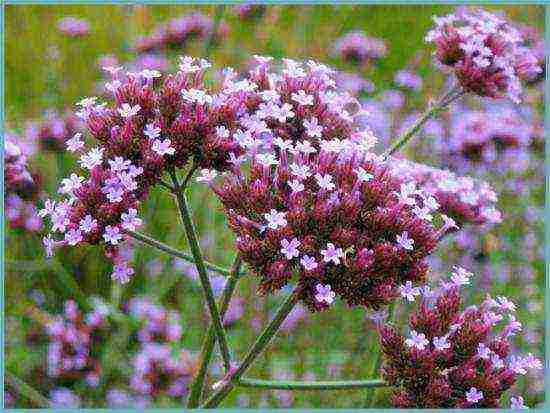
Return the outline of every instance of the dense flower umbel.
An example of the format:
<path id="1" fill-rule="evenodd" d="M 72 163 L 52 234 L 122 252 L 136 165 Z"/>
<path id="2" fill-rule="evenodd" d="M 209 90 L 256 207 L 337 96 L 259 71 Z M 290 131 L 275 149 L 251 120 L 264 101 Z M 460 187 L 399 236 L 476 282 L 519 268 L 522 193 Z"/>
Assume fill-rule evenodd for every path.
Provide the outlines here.
<path id="1" fill-rule="evenodd" d="M 106 319 L 107 315 L 106 308 L 99 306 L 85 316 L 80 312 L 76 303 L 72 300 L 65 302 L 64 315 L 55 317 L 46 327 L 50 342 L 48 348 L 48 374 L 55 378 L 73 380 L 85 379 L 88 384 L 93 387 L 98 386 L 101 372 L 101 366 L 97 357 L 97 352 L 102 342 L 102 335 L 107 325 Z"/>
<path id="2" fill-rule="evenodd" d="M 264 293 L 274 292 L 296 277 L 303 288 L 301 298 L 312 311 L 328 308 L 338 293 L 348 304 L 377 308 L 388 303 L 398 295 L 398 287 L 406 281 L 420 282 L 424 280 L 428 269 L 424 259 L 436 246 L 439 233 L 429 221 L 415 215 L 413 209 L 416 205 L 430 208 L 428 200 L 414 184 L 403 184 L 391 175 L 390 170 L 366 151 L 362 156 L 360 146 L 349 141 L 326 141 L 321 146 L 319 154 L 290 153 L 282 149 L 276 168 L 254 160 L 249 176 L 244 176 L 239 172 L 227 178 L 222 185 L 213 187 L 223 204 L 229 219 L 230 226 L 237 234 L 237 246 L 243 258 L 260 280 L 260 291 Z"/>
<path id="3" fill-rule="evenodd" d="M 179 397 L 185 396 L 188 390 L 188 386 L 196 370 L 196 362 L 186 350 L 181 350 L 177 355 L 174 355 L 170 346 L 166 344 L 152 343 L 145 343 L 140 351 L 133 360 L 133 365 L 134 371 L 130 381 L 131 388 L 139 394 L 154 397 L 162 396 Z"/>
<path id="4" fill-rule="evenodd" d="M 66 35 L 70 37 L 83 37 L 89 34 L 89 24 L 86 20 L 73 17 L 67 17 L 62 19 L 58 22 L 58 26 L 59 31 Z"/>
<path id="5" fill-rule="evenodd" d="M 472 10 L 464 8 L 444 17 L 435 17 L 436 27 L 427 34 L 426 41 L 435 43 L 436 47 L 435 57 L 439 63 L 453 70 L 461 86 L 467 91 L 483 96 L 494 98 L 506 96 L 515 102 L 519 102 L 522 91 L 521 80 L 527 80 L 533 78 L 541 69 L 538 65 L 537 58 L 528 47 L 523 46 L 523 39 L 520 32 L 505 20 L 484 10 Z"/>
<path id="6" fill-rule="evenodd" d="M 214 29 L 214 23 L 211 18 L 200 13 L 190 13 L 171 20 L 158 26 L 150 36 L 138 38 L 134 47 L 140 53 L 162 50 L 170 48 L 182 48 L 189 40 L 197 38 L 203 40 L 209 39 Z M 213 40 L 218 41 L 226 37 L 229 31 L 229 27 L 222 21 L 218 28 Z"/>
<path id="7" fill-rule="evenodd" d="M 441 212 L 454 220 L 460 226 L 469 223 L 478 225 L 501 223 L 501 213 L 494 207 L 498 197 L 488 183 L 477 181 L 469 177 L 458 177 L 452 172 L 405 160 L 395 160 L 392 164 L 392 169 L 395 176 L 407 180 L 414 180 L 425 193 L 433 196 L 434 200 L 438 205 Z M 431 214 L 429 209 L 418 209 L 414 212 L 419 216 L 423 216 L 431 221 Z"/>
<path id="8" fill-rule="evenodd" d="M 384 57 L 387 53 L 387 48 L 386 44 L 383 40 L 365 35 L 363 32 L 358 31 L 354 31 L 348 33 L 336 41 L 333 47 L 333 54 L 347 62 L 359 64 L 364 64 Z"/>
<path id="9" fill-rule="evenodd" d="M 77 134 L 66 142 L 69 151 L 82 153 L 79 163 L 88 172 L 82 175 L 74 173 L 63 180 L 59 192 L 68 197 L 59 203 L 48 200 L 42 214 L 51 218 L 53 232 L 64 234 L 62 240 L 45 239 L 45 244 L 50 254 L 55 246 L 85 243 L 106 245 L 108 254 L 115 263 L 113 278 L 123 282 L 128 281 L 133 272 L 116 251 L 123 239 L 122 230 L 136 230 L 142 224 L 137 215 L 139 202 L 167 171 L 186 166 L 192 161 L 198 167 L 223 171 L 231 166 L 231 159 L 239 156 L 243 150 L 231 135 L 240 127 L 239 116 L 248 106 L 248 94 L 237 88 L 225 88 L 217 95 L 203 89 L 204 70 L 211 65 L 204 60 L 196 61 L 191 58 L 182 58 L 179 73 L 163 76 L 158 72 L 146 69 L 138 73 L 122 73 L 120 68 L 106 68 L 112 75 L 112 81 L 105 86 L 114 96 L 114 102 L 99 104 L 94 97 L 83 99 L 79 104 L 78 116 L 85 121 L 90 135 L 101 145 L 86 151 L 82 136 Z"/>
<path id="10" fill-rule="evenodd" d="M 472 274 L 461 268 L 456 268 L 450 282 L 443 282 L 441 287 L 435 291 L 424 289 L 424 296 L 415 312 L 410 315 L 409 322 L 410 331 L 408 337 L 401 334 L 393 327 L 388 325 L 380 325 L 380 339 L 384 358 L 383 377 L 395 388 L 392 400 L 393 407 L 406 408 L 491 408 L 500 407 L 499 400 L 502 394 L 510 389 L 519 375 L 524 375 L 529 368 L 542 369 L 542 363 L 530 354 L 524 357 L 511 353 L 511 337 L 521 330 L 521 324 L 514 318 L 515 305 L 503 296 L 495 300 L 489 297 L 479 306 L 471 306 L 462 311 L 459 287 L 469 283 L 468 279 Z M 496 326 L 505 323 L 501 329 Z"/>

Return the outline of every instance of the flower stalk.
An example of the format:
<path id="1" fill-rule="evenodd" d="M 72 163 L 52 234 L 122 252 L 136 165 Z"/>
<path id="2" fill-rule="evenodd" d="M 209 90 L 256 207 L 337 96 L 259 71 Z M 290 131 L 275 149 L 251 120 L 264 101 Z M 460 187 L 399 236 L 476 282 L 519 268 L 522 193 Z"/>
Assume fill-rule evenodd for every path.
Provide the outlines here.
<path id="1" fill-rule="evenodd" d="M 383 379 L 361 380 L 337 381 L 299 381 L 287 380 L 276 381 L 241 378 L 236 386 L 243 387 L 268 389 L 285 390 L 314 391 L 323 390 L 345 390 L 370 388 L 387 387 L 388 385 Z"/>
<path id="2" fill-rule="evenodd" d="M 197 236 L 184 192 L 185 188 L 181 186 L 174 172 L 171 175 L 173 184 L 176 189 L 174 193 L 189 244 L 199 276 L 212 321 L 216 334 L 225 369 L 228 371 L 231 364 L 231 359 L 226 336 L 210 282 L 208 276 Z"/>
<path id="3" fill-rule="evenodd" d="M 203 343 L 201 351 L 199 370 L 191 388 L 187 406 L 189 408 L 194 408 L 198 407 L 209 365 L 212 355 L 215 342 L 215 329 L 213 323 L 211 323 Z M 241 258 L 238 254 L 232 266 L 231 272 L 225 286 L 219 303 L 220 315 L 222 321 L 229 307 L 230 302 L 236 287 L 239 277 L 241 264 L 242 262 Z"/>
<path id="4" fill-rule="evenodd" d="M 179 258 L 191 263 L 195 263 L 195 259 L 191 254 L 178 250 L 163 243 L 142 233 L 137 232 L 128 230 L 124 230 L 123 232 L 131 237 L 136 240 L 144 244 L 148 245 L 166 253 L 174 257 Z M 206 268 L 217 273 L 221 275 L 228 276 L 230 275 L 231 271 L 225 268 L 216 265 L 205 260 L 203 260 Z"/>
<path id="5" fill-rule="evenodd" d="M 241 378 L 258 356 L 260 356 L 279 329 L 285 319 L 299 300 L 300 296 L 300 288 L 298 285 L 281 305 L 273 318 L 260 335 L 247 354 L 244 359 L 234 372 L 221 386 L 200 408 L 213 408 L 218 406 L 227 396 L 238 383 Z"/>
<path id="6" fill-rule="evenodd" d="M 458 86 L 454 86 L 437 101 L 437 103 L 428 108 L 415 123 L 402 134 L 383 154 L 384 161 L 403 147 L 419 132 L 428 120 L 442 111 L 455 100 L 464 94 L 464 91 Z"/>

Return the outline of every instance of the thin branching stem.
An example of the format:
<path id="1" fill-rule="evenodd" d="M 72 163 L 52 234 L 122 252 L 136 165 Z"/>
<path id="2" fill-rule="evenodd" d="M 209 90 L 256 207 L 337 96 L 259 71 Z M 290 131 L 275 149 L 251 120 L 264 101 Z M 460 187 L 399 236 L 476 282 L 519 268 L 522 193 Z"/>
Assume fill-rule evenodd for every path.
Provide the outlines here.
<path id="1" fill-rule="evenodd" d="M 426 110 L 414 124 L 410 127 L 384 152 L 383 156 L 384 160 L 388 158 L 403 147 L 420 131 L 428 120 L 440 112 L 456 99 L 463 95 L 462 89 L 457 86 L 455 86 L 446 93 L 433 105 Z"/>
<path id="2" fill-rule="evenodd" d="M 136 240 L 153 247 L 170 255 L 174 257 L 179 258 L 191 263 L 195 263 L 195 260 L 191 254 L 178 250 L 163 243 L 142 233 L 137 232 L 128 230 L 122 231 Z M 207 261 L 203 261 L 206 268 L 219 274 L 226 276 L 230 276 L 230 270 L 216 265 Z"/>
<path id="3" fill-rule="evenodd" d="M 383 379 L 361 380 L 337 381 L 287 381 L 283 380 L 279 381 L 273 381 L 267 380 L 242 378 L 235 384 L 239 387 L 244 387 L 268 389 L 290 390 L 305 391 L 328 390 L 345 390 L 384 387 L 389 386 Z"/>
<path id="4" fill-rule="evenodd" d="M 16 376 L 12 373 L 6 370 L 5 373 L 5 382 L 8 388 L 9 388 L 15 393 L 22 396 L 30 402 L 34 406 L 40 408 L 46 408 L 50 407 L 50 403 L 48 399 L 35 389 Z"/>
<path id="5" fill-rule="evenodd" d="M 295 306 L 299 299 L 300 288 L 298 285 L 281 305 L 271 321 L 265 328 L 251 348 L 241 363 L 236 369 L 221 385 L 218 389 L 200 408 L 213 408 L 219 405 L 238 383 L 240 379 L 259 355 L 261 355 L 278 330 L 285 319 Z"/>
<path id="6" fill-rule="evenodd" d="M 220 316 L 206 268 L 195 229 L 184 192 L 185 188 L 180 185 L 175 172 L 171 172 L 172 181 L 176 191 L 174 193 L 189 245 L 193 256 L 201 284 L 216 334 L 225 369 L 229 370 L 231 363 L 230 353 L 224 328 Z"/>
<path id="7" fill-rule="evenodd" d="M 194 408 L 198 407 L 203 389 L 210 361 L 211 361 L 215 340 L 215 331 L 212 322 L 202 344 L 199 368 L 197 376 L 192 384 L 187 406 L 189 408 Z M 221 318 L 223 319 L 227 311 L 238 281 L 242 260 L 238 254 L 233 263 L 230 275 L 225 285 L 219 305 Z"/>

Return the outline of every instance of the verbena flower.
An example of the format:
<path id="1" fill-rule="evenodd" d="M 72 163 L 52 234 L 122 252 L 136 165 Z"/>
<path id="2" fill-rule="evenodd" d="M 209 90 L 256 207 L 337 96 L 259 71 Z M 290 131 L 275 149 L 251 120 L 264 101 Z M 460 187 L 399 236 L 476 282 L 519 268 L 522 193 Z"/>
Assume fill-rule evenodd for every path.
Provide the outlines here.
<path id="1" fill-rule="evenodd" d="M 88 35 L 90 30 L 89 23 L 84 19 L 80 19 L 73 17 L 67 17 L 58 21 L 57 26 L 60 32 L 70 37 L 83 37 Z"/>
<path id="2" fill-rule="evenodd" d="M 258 4 L 249 4 L 245 3 L 243 4 L 236 5 L 232 7 L 233 12 L 241 19 L 246 20 L 257 19 L 262 17 L 265 13 L 267 9 L 266 5 Z"/>
<path id="3" fill-rule="evenodd" d="M 182 350 L 175 355 L 169 345 L 156 343 L 145 343 L 132 361 L 133 373 L 130 379 L 130 388 L 139 394 L 149 396 L 153 398 L 165 396 L 180 398 L 186 395 L 188 391 L 188 387 L 195 372 L 196 362 L 187 351 Z"/>
<path id="4" fill-rule="evenodd" d="M 251 161 L 250 172 L 245 174 L 243 169 L 235 167 L 221 184 L 208 180 L 224 206 L 231 227 L 237 235 L 237 247 L 245 260 L 260 279 L 260 292 L 273 293 L 294 278 L 302 287 L 302 299 L 311 311 L 327 308 L 338 295 L 349 304 L 377 308 L 398 296 L 398 287 L 407 281 L 420 282 L 425 278 L 427 267 L 423 259 L 434 249 L 440 233 L 431 222 L 413 214 L 414 208 L 424 207 L 435 213 L 438 205 L 428 204 L 428 197 L 412 183 L 392 176 L 390 166 L 383 163 L 371 151 L 376 139 L 370 131 L 360 129 L 355 125 L 354 100 L 334 87 L 333 72 L 311 61 L 306 67 L 300 63 L 286 60 L 282 75 L 269 73 L 269 59 L 258 58 L 259 66 L 252 70 L 250 79 L 260 86 L 257 93 L 262 99 L 242 120 L 243 128 L 235 137 L 247 151 L 244 159 Z"/>
<path id="5" fill-rule="evenodd" d="M 438 206 L 439 211 L 455 221 L 456 226 L 450 221 L 446 221 L 449 230 L 453 227 L 457 228 L 467 223 L 479 225 L 500 223 L 503 215 L 496 209 L 497 195 L 488 183 L 468 177 L 459 177 L 452 172 L 405 160 L 395 160 L 392 164 L 393 173 L 398 177 L 403 177 L 415 181 L 428 197 L 428 204 L 434 207 Z M 433 219 L 430 208 L 414 208 L 413 213 L 420 217 L 429 221 Z"/>
<path id="6" fill-rule="evenodd" d="M 155 304 L 148 298 L 137 297 L 130 300 L 128 304 L 128 310 L 130 314 L 141 322 L 142 324 L 137 334 L 139 341 L 143 343 L 156 342 L 163 344 L 172 343 L 178 343 L 182 336 L 183 328 L 182 328 L 180 315 L 174 311 L 168 311 L 160 305 Z"/>
<path id="7" fill-rule="evenodd" d="M 50 391 L 50 407 L 55 408 L 66 408 L 64 409 L 72 408 L 72 409 L 80 407 L 81 402 L 80 398 L 76 393 L 69 389 L 64 387 L 60 387 L 54 389 Z"/>
<path id="8" fill-rule="evenodd" d="M 151 35 L 137 39 L 134 46 L 136 50 L 140 53 L 163 50 L 171 48 L 183 48 L 187 42 L 193 39 L 198 39 L 205 40 L 211 37 L 214 27 L 214 23 L 211 18 L 201 13 L 191 13 L 170 20 L 157 26 Z M 222 21 L 214 35 L 214 42 L 219 41 L 228 35 L 229 29 L 226 23 Z"/>
<path id="9" fill-rule="evenodd" d="M 355 96 L 363 92 L 370 93 L 374 93 L 375 89 L 374 83 L 354 73 L 338 72 L 335 79 L 337 87 L 342 90 L 346 91 Z"/>
<path id="10" fill-rule="evenodd" d="M 438 62 L 453 71 L 461 86 L 467 91 L 486 97 L 497 98 L 506 96 L 516 103 L 520 103 L 522 91 L 521 80 L 527 80 L 541 71 L 536 58 L 530 49 L 524 46 L 520 31 L 504 19 L 481 9 L 474 10 L 463 8 L 452 14 L 442 17 L 434 17 L 436 27 L 429 31 L 426 37 L 426 42 L 433 42 L 436 47 L 435 55 Z"/>
<path id="11" fill-rule="evenodd" d="M 382 40 L 374 37 L 370 37 L 360 31 L 352 31 L 338 39 L 333 46 L 333 55 L 334 55 L 350 63 L 363 64 L 377 60 L 387 55 L 387 44 Z"/>
<path id="12" fill-rule="evenodd" d="M 52 207 L 43 211 L 43 216 L 48 216 L 52 224 L 52 241 L 48 243 L 49 247 L 82 244 L 102 244 L 115 265 L 112 278 L 126 283 L 134 272 L 117 252 L 124 239 L 123 230 L 136 230 L 142 224 L 136 215 L 140 202 L 167 171 L 188 166 L 192 161 L 197 167 L 222 171 L 232 167 L 232 160 L 244 151 L 232 136 L 241 126 L 239 116 L 258 98 L 250 93 L 223 85 L 221 90 L 204 90 L 204 71 L 210 66 L 208 62 L 187 57 L 181 59 L 180 71 L 172 75 L 165 75 L 153 70 L 145 69 L 138 73 L 125 72 L 120 68 L 104 68 L 113 76 L 108 88 L 113 98 L 111 102 L 100 103 L 97 97 L 83 98 L 78 104 L 77 115 L 86 123 L 87 131 L 99 146 L 88 150 L 83 143 L 84 137 L 78 134 L 66 142 L 70 150 L 81 155 L 79 163 L 83 170 L 74 177 L 80 182 L 72 181 L 70 177 L 63 181 L 60 192 L 67 197 L 57 203 L 49 202 Z"/>
<path id="13" fill-rule="evenodd" d="M 20 148 L 17 135 L 7 133 L 4 139 L 4 152 L 5 214 L 7 221 L 12 228 L 21 228 L 30 232 L 36 232 L 42 229 L 42 221 L 35 206 L 41 186 L 39 174 L 31 174 L 28 168 L 27 159 Z"/>
<path id="14" fill-rule="evenodd" d="M 410 71 L 405 70 L 401 70 L 396 73 L 394 77 L 394 81 L 398 86 L 418 92 L 422 89 L 423 82 L 420 76 Z"/>
<path id="15" fill-rule="evenodd" d="M 543 364 L 530 354 L 526 356 L 511 354 L 512 337 L 521 331 L 521 325 L 514 317 L 515 306 L 506 298 L 500 297 L 495 300 L 489 297 L 479 306 L 471 306 L 461 311 L 460 285 L 464 285 L 465 275 L 472 275 L 465 270 L 457 267 L 450 282 L 443 282 L 439 288 L 425 295 L 409 318 L 409 334 L 403 335 L 390 325 L 380 325 L 379 330 L 384 361 L 383 366 L 383 376 L 393 388 L 392 405 L 399 408 L 494 408 L 501 407 L 499 401 L 502 395 L 512 387 L 519 375 L 526 374 L 528 369 L 541 369 Z"/>
<path id="16" fill-rule="evenodd" d="M 84 131 L 84 123 L 75 114 L 68 111 L 62 115 L 55 111 L 49 111 L 46 115 L 44 119 L 28 123 L 25 130 L 25 138 L 29 141 L 37 143 L 40 149 L 45 151 L 62 152 L 67 150 L 66 143 L 78 133 Z"/>
<path id="17" fill-rule="evenodd" d="M 47 362 L 48 376 L 55 378 L 74 381 L 83 379 L 92 387 L 96 387 L 99 383 L 102 370 L 99 358 L 99 349 L 108 326 L 107 321 L 108 310 L 102 305 L 97 305 L 95 309 L 87 314 L 82 314 L 74 300 L 65 301 L 65 310 L 63 314 L 55 317 L 45 326 L 49 338 Z"/>

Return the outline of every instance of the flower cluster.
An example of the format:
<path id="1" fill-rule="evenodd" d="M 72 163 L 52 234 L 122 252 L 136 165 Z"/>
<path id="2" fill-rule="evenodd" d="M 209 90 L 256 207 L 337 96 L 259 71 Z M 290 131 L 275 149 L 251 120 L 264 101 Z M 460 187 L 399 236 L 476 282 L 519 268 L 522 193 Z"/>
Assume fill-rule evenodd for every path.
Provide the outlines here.
<path id="1" fill-rule="evenodd" d="M 375 85 L 370 81 L 364 78 L 359 75 L 353 73 L 339 72 L 336 76 L 336 84 L 339 89 L 344 90 L 355 96 L 356 96 L 363 92 L 369 93 L 373 93 L 375 90 Z"/>
<path id="2" fill-rule="evenodd" d="M 107 326 L 107 320 L 108 310 L 103 306 L 98 306 L 91 312 L 85 315 L 80 312 L 77 305 L 74 301 L 70 300 L 65 302 L 64 314 L 53 318 L 46 327 L 50 342 L 48 346 L 48 373 L 50 377 L 63 379 L 78 380 L 84 378 L 89 386 L 96 387 L 99 383 L 101 372 L 101 367 L 97 353 L 102 343 L 102 336 Z"/>
<path id="3" fill-rule="evenodd" d="M 542 121 L 537 119 L 536 115 L 525 110 L 519 112 L 510 104 L 503 102 L 498 104 L 487 104 L 478 109 L 464 108 L 452 108 L 449 129 L 451 133 L 443 139 L 442 146 L 444 155 L 449 166 L 462 172 L 472 172 L 483 167 L 489 169 L 501 172 L 505 169 L 518 172 L 522 172 L 530 166 L 530 157 L 529 153 L 533 145 L 537 144 L 538 136 L 542 135 L 541 130 Z"/>
<path id="4" fill-rule="evenodd" d="M 22 152 L 18 144 L 16 135 L 6 134 L 4 141 L 4 171 L 5 193 L 5 215 L 9 225 L 13 228 L 22 228 L 28 231 L 33 232 L 39 231 L 42 226 L 42 221 L 37 212 L 35 204 L 40 188 L 40 183 L 39 176 L 35 174 L 34 177 L 29 171 L 27 165 L 27 158 Z"/>
<path id="5" fill-rule="evenodd" d="M 196 362 L 187 351 L 181 350 L 175 357 L 169 345 L 150 342 L 145 343 L 133 361 L 133 374 L 130 380 L 130 387 L 136 392 L 142 395 L 146 395 L 153 398 L 161 396 L 182 397 L 186 395 L 188 390 L 188 386 L 195 372 L 196 366 Z"/>
<path id="6" fill-rule="evenodd" d="M 6 194 L 14 193 L 26 199 L 32 199 L 37 195 L 39 188 L 35 179 L 28 169 L 27 158 L 23 153 L 18 143 L 18 136 L 9 133 L 5 135 L 4 144 L 4 172 L 5 190 Z"/>
<path id="7" fill-rule="evenodd" d="M 434 17 L 436 27 L 428 32 L 425 41 L 434 43 L 436 47 L 435 55 L 438 62 L 453 71 L 464 90 L 475 93 L 481 96 L 495 98 L 506 96 L 516 103 L 520 102 L 522 91 L 521 80 L 531 79 L 541 71 L 536 57 L 530 48 L 523 46 L 523 39 L 519 30 L 502 18 L 481 9 L 475 10 L 464 8 L 452 14 L 442 17 Z"/>
<path id="8" fill-rule="evenodd" d="M 67 17 L 60 20 L 57 26 L 60 32 L 70 37 L 83 37 L 89 34 L 90 29 L 89 24 L 85 19 L 80 19 L 73 17 Z"/>
<path id="9" fill-rule="evenodd" d="M 175 343 L 179 342 L 182 336 L 182 327 L 179 313 L 172 311 L 168 312 L 162 306 L 154 304 L 150 299 L 137 297 L 132 299 L 128 304 L 128 310 L 131 315 L 143 324 L 138 332 L 138 340 L 142 343 L 156 342 L 161 343 Z"/>
<path id="10" fill-rule="evenodd" d="M 33 122 L 29 122 L 25 130 L 25 139 L 29 142 L 33 142 L 37 144 L 40 149 L 46 151 L 61 152 L 66 150 L 66 142 L 70 139 L 77 133 L 82 133 L 84 129 L 83 121 L 68 110 L 63 116 L 54 111 L 50 111 L 43 120 Z"/>
<path id="11" fill-rule="evenodd" d="M 149 36 L 138 38 L 134 46 L 137 52 L 142 53 L 163 50 L 170 48 L 183 48 L 187 42 L 195 38 L 203 40 L 209 39 L 213 33 L 214 27 L 214 23 L 211 18 L 200 13 L 190 13 L 171 20 L 156 27 L 153 33 Z M 213 41 L 219 41 L 227 36 L 230 28 L 222 21 L 213 37 Z"/>
<path id="12" fill-rule="evenodd" d="M 215 94 L 203 89 L 204 70 L 211 66 L 207 61 L 181 58 L 180 70 L 174 75 L 163 76 L 157 71 L 145 69 L 138 73 L 127 72 L 123 74 L 121 68 L 106 67 L 113 79 L 105 87 L 115 99 L 112 103 L 99 103 L 95 97 L 86 98 L 79 102 L 78 116 L 85 122 L 89 133 L 101 145 L 87 150 L 81 134 L 76 134 L 66 142 L 68 150 L 81 154 L 79 164 L 87 172 L 88 177 L 75 173 L 64 179 L 58 191 L 67 197 L 59 202 L 47 201 L 41 215 L 51 217 L 52 233 L 61 233 L 64 238 L 56 240 L 50 235 L 44 240 L 48 254 L 52 254 L 54 248 L 62 245 L 103 244 L 115 265 L 113 278 L 126 283 L 133 272 L 118 252 L 118 247 L 124 240 L 123 230 L 136 230 L 142 223 L 136 212 L 140 201 L 165 173 L 188 165 L 191 159 L 196 167 L 209 168 L 222 171 L 230 167 L 232 160 L 239 156 L 242 150 L 231 134 L 240 126 L 239 117 L 249 104 L 246 92 L 240 89 L 241 83 L 236 82 L 226 83 L 219 93 Z"/>
<path id="13" fill-rule="evenodd" d="M 182 326 L 179 314 L 174 311 L 167 311 L 163 306 L 155 304 L 149 299 L 144 297 L 137 297 L 130 300 L 127 306 L 128 313 L 142 323 L 137 333 L 140 344 L 139 351 L 133 359 L 133 373 L 130 379 L 130 387 L 141 397 L 145 396 L 154 398 L 160 396 L 183 397 L 187 392 L 188 384 L 194 372 L 196 362 L 186 350 L 178 350 L 178 355 L 174 356 L 172 347 L 180 342 L 182 335 Z"/>
<path id="14" fill-rule="evenodd" d="M 57 408 L 72 409 L 79 408 L 81 404 L 81 400 L 79 396 L 73 391 L 67 388 L 63 387 L 59 387 L 54 389 L 50 391 L 50 408 Z"/>
<path id="15" fill-rule="evenodd" d="M 452 172 L 405 160 L 395 160 L 392 164 L 392 169 L 395 176 L 415 181 L 422 190 L 433 197 L 440 211 L 461 226 L 467 223 L 479 225 L 500 223 L 502 219 L 501 214 L 494 206 L 497 200 L 497 195 L 487 182 L 477 181 L 469 177 L 458 177 Z M 417 209 L 416 214 L 428 220 L 432 219 L 431 212 L 428 208 L 421 211 Z"/>
<path id="16" fill-rule="evenodd" d="M 266 5 L 258 4 L 249 4 L 245 3 L 243 4 L 236 5 L 232 7 L 233 12 L 241 19 L 246 20 L 257 19 L 262 17 L 265 13 L 267 8 Z"/>
<path id="17" fill-rule="evenodd" d="M 242 176 L 229 177 L 221 187 L 214 187 L 226 210 L 230 226 L 237 234 L 237 247 L 248 265 L 261 280 L 260 286 L 261 292 L 275 292 L 297 275 L 302 288 L 301 298 L 312 311 L 328 308 L 338 294 L 349 304 L 376 308 L 389 302 L 397 295 L 398 286 L 406 281 L 422 282 L 428 270 L 424 258 L 432 252 L 444 227 L 439 232 L 426 217 L 417 215 L 414 209 L 427 208 L 433 213 L 434 202 L 412 183 L 402 184 L 400 180 L 393 178 L 387 167 L 370 160 L 345 159 L 321 147 L 319 157 L 299 154 L 291 161 L 286 153 L 281 154 L 280 163 L 275 170 L 253 161 L 249 178 Z"/>
<path id="18" fill-rule="evenodd" d="M 423 82 L 421 77 L 415 73 L 410 71 L 405 70 L 401 70 L 396 73 L 394 77 L 394 82 L 399 86 L 403 88 L 418 92 L 422 89 Z"/>
<path id="19" fill-rule="evenodd" d="M 384 359 L 383 376 L 395 390 L 391 401 L 395 408 L 499 408 L 501 395 L 512 387 L 518 376 L 526 374 L 528 369 L 542 369 L 542 363 L 531 354 L 524 356 L 511 353 L 511 338 L 523 328 L 514 315 L 516 305 L 505 297 L 488 298 L 479 306 L 471 306 L 461 311 L 460 286 L 469 283 L 469 278 L 472 274 L 461 268 L 457 268 L 449 282 L 442 282 L 441 287 L 435 290 L 424 288 L 421 302 L 409 318 L 410 333 L 407 338 L 390 325 L 380 326 L 380 338 Z M 522 402 L 522 398 L 512 398 L 516 408 Z M 504 319 L 508 320 L 504 326 L 498 327 Z"/>
<path id="20" fill-rule="evenodd" d="M 358 64 L 362 65 L 383 58 L 387 53 L 387 45 L 383 40 L 365 35 L 363 32 L 358 31 L 354 31 L 348 33 L 336 41 L 333 47 L 333 55 L 340 58 L 346 62 Z"/>
<path id="21" fill-rule="evenodd" d="M 245 128 L 236 139 L 248 150 L 242 161 L 252 157 L 250 171 L 246 176 L 241 169 L 234 168 L 221 185 L 211 184 L 224 206 L 231 227 L 237 234 L 237 247 L 247 263 L 261 279 L 260 291 L 266 293 L 278 290 L 296 275 L 302 288 L 302 300 L 313 311 L 328 308 L 338 293 L 348 304 L 376 307 L 386 304 L 398 295 L 398 286 L 408 280 L 418 282 L 424 279 L 427 269 L 424 259 L 434 248 L 440 235 L 448 229 L 447 225 L 438 230 L 426 217 L 417 215 L 414 209 L 427 208 L 431 213 L 437 209 L 433 198 L 426 195 L 414 184 L 392 177 L 390 168 L 370 151 L 377 140 L 369 131 L 357 128 L 354 121 L 357 114 L 352 115 L 354 100 L 335 88 L 332 71 L 311 61 L 307 72 L 298 62 L 286 60 L 282 76 L 269 74 L 263 63 L 251 72 L 251 79 L 256 83 L 270 88 L 259 92 L 263 100 L 243 122 Z M 217 177 L 208 170 L 197 180 L 211 182 Z"/>

